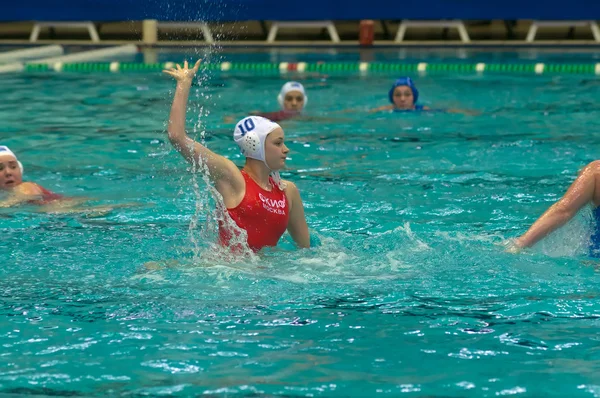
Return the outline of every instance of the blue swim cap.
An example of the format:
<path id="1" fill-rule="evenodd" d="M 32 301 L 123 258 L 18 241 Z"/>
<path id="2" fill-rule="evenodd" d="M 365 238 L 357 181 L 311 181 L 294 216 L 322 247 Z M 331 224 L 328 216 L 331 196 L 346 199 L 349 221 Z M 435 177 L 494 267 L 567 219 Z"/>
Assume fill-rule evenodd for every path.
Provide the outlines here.
<path id="1" fill-rule="evenodd" d="M 410 77 L 401 77 L 395 81 L 389 92 L 389 99 L 392 104 L 394 103 L 393 98 L 393 94 L 396 87 L 403 86 L 408 86 L 411 90 L 413 94 L 414 100 L 414 104 L 416 104 L 418 100 L 419 94 L 419 93 L 414 83 Z"/>

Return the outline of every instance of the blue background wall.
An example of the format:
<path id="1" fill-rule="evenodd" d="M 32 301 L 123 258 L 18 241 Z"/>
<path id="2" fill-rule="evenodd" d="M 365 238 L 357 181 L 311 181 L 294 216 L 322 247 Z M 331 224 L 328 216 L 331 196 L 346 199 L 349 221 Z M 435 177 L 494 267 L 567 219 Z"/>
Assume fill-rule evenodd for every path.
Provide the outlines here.
<path id="1" fill-rule="evenodd" d="M 309 20 L 322 19 L 345 20 L 376 19 L 440 19 L 453 18 L 470 20 L 489 19 L 559 19 L 600 19 L 600 0 L 574 0 L 569 2 L 513 0 L 420 0 L 397 1 L 381 0 L 340 0 L 336 1 L 322 0 L 224 0 L 220 1 L 202 0 L 163 0 L 159 1 L 129 0 L 72 0 L 52 1 L 31 0 L 16 2 L 5 1 L 0 10 L 0 21 L 45 20 L 73 21 L 78 20 L 107 21 L 120 21 L 149 19 L 191 21 L 195 20 L 216 21 L 273 20 Z"/>

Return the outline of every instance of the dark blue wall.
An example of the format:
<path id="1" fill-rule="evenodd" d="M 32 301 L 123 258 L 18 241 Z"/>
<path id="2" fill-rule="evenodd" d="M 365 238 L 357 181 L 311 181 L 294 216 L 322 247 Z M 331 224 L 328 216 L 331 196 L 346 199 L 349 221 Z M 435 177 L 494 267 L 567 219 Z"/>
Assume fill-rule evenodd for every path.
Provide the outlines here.
<path id="1" fill-rule="evenodd" d="M 321 19 L 344 20 L 377 19 L 440 19 L 453 18 L 469 20 L 492 19 L 543 19 L 547 20 L 584 19 L 600 19 L 600 0 L 574 0 L 567 2 L 532 0 L 409 0 L 405 1 L 399 0 L 337 0 L 224 0 L 220 1 L 204 0 L 66 0 L 57 1 L 24 0 L 20 1 L 5 1 L 0 10 L 0 21 L 38 20 L 43 21 L 57 20 L 62 21 L 90 20 L 95 21 L 120 21 L 150 19 L 184 21 L 204 20 L 209 21 L 288 20 L 317 20 Z"/>

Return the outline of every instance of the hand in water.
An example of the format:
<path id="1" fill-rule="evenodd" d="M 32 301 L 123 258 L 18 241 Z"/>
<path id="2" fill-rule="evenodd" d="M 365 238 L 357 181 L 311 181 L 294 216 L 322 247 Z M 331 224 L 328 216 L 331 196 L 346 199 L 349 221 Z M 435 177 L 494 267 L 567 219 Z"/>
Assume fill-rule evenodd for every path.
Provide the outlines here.
<path id="1" fill-rule="evenodd" d="M 179 82 L 187 82 L 192 83 L 193 79 L 199 68 L 201 61 L 202 60 L 198 60 L 195 64 L 193 68 L 190 69 L 188 66 L 188 62 L 184 61 L 183 69 L 179 64 L 176 64 L 176 68 L 166 69 L 162 72 L 172 76 Z"/>
<path id="2" fill-rule="evenodd" d="M 524 249 L 518 244 L 516 239 L 512 239 L 507 241 L 504 245 L 505 245 L 505 252 L 513 254 L 518 254 Z"/>

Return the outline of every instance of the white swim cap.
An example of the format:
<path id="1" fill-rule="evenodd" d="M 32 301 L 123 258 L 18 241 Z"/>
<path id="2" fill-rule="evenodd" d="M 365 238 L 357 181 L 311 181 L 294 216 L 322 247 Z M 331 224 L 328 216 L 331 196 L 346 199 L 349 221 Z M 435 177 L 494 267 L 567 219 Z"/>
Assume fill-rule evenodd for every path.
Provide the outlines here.
<path id="1" fill-rule="evenodd" d="M 235 141 L 240 148 L 244 156 L 264 162 L 266 166 L 270 169 L 266 161 L 265 154 L 265 142 L 268 135 L 280 125 L 266 118 L 258 116 L 249 116 L 238 122 L 235 128 L 233 136 Z M 280 188 L 282 188 L 280 176 L 278 171 L 272 171 L 271 174 L 274 180 Z"/>
<path id="2" fill-rule="evenodd" d="M 308 99 L 306 95 L 305 90 L 302 84 L 294 81 L 286 82 L 282 87 L 278 96 L 278 101 L 281 107 L 284 108 L 284 99 L 286 94 L 291 91 L 298 91 L 302 93 L 304 97 L 304 102 L 303 107 L 305 107 L 307 103 Z"/>
<path id="3" fill-rule="evenodd" d="M 22 163 L 19 161 L 17 159 L 16 155 L 6 146 L 0 146 L 0 156 L 7 155 L 14 157 L 18 164 L 21 172 L 22 175 L 24 171 Z"/>

